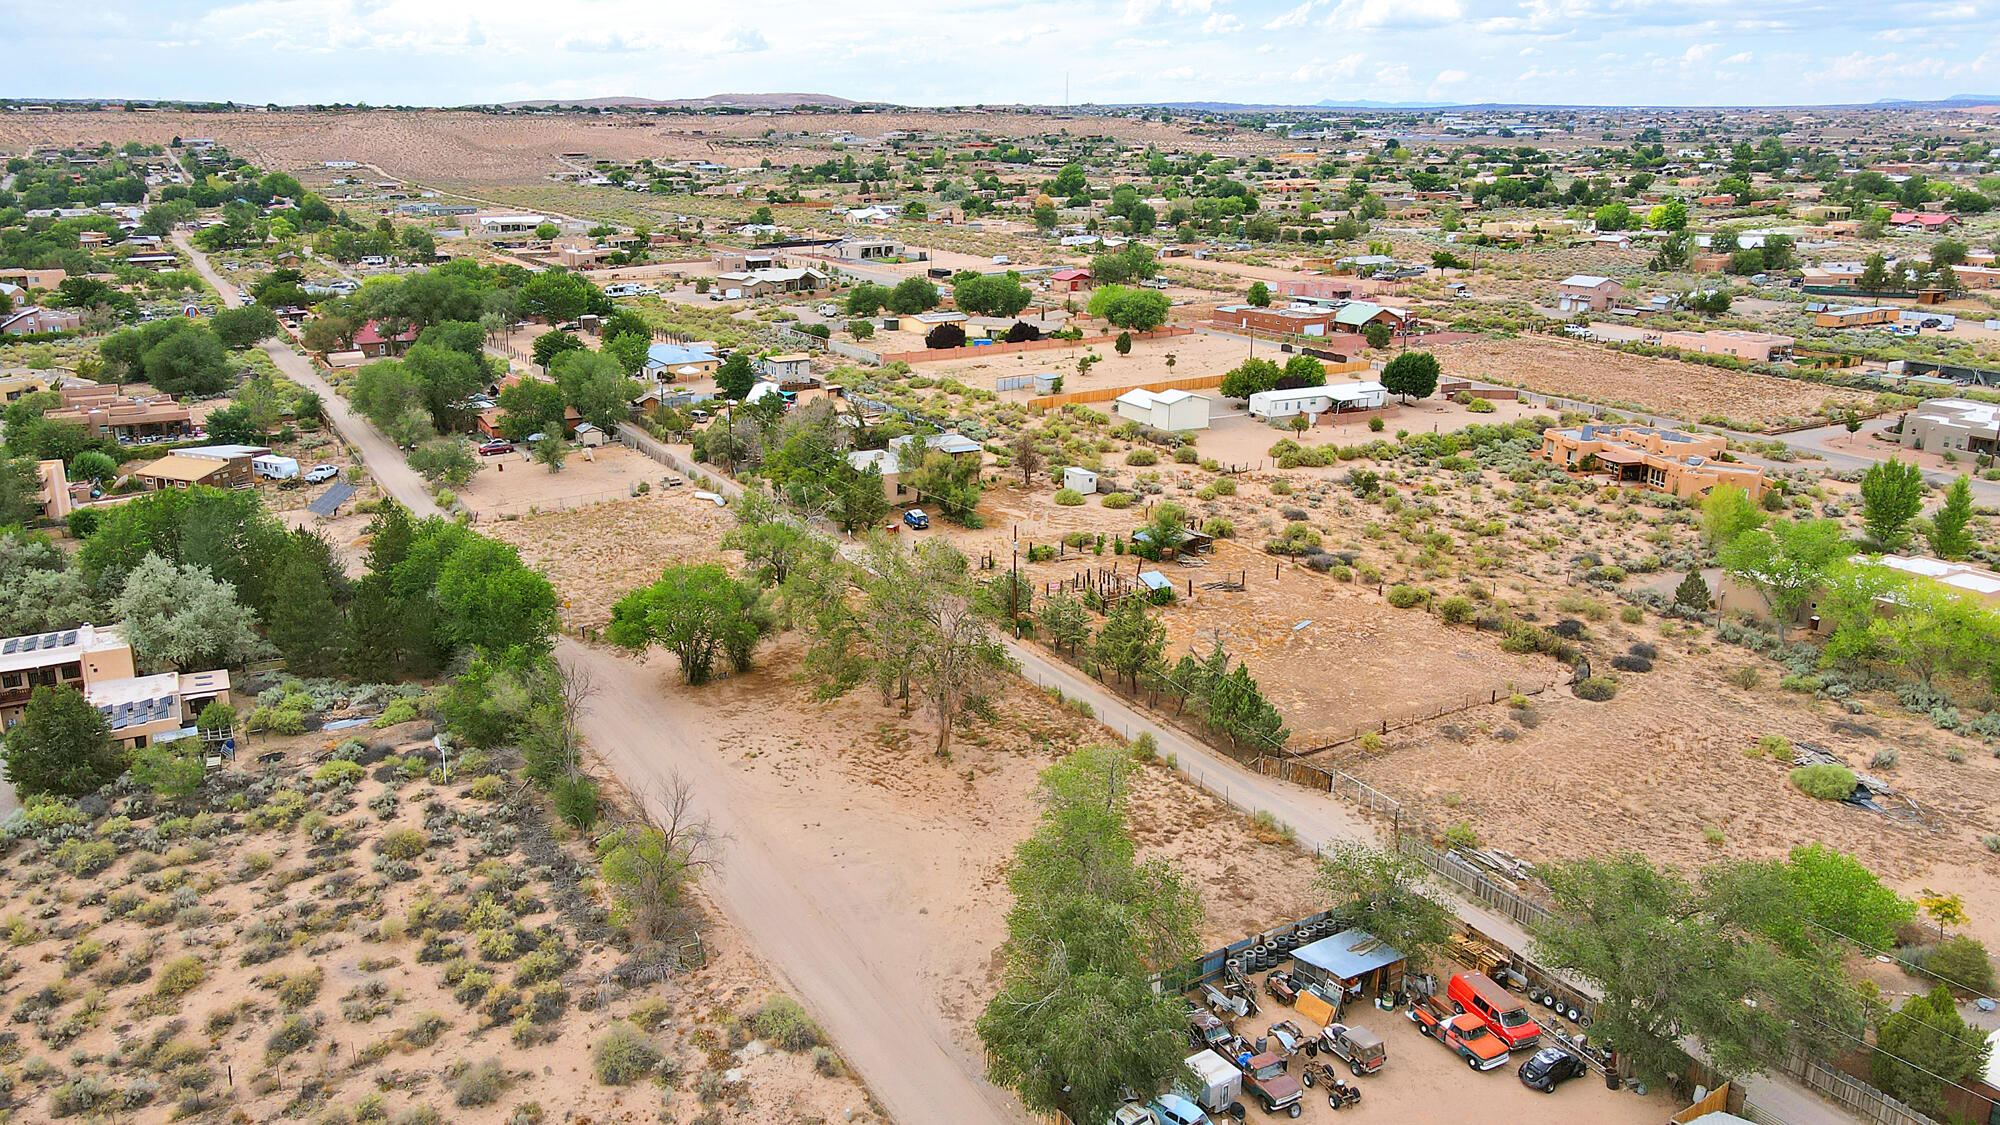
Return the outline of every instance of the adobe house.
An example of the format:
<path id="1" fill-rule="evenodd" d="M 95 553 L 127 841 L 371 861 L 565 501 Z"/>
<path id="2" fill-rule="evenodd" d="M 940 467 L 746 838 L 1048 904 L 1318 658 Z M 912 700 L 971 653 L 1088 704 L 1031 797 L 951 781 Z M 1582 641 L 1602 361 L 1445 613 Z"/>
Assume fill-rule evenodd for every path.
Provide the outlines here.
<path id="1" fill-rule="evenodd" d="M 1689 499 L 1704 495 L 1718 484 L 1725 483 L 1744 488 L 1752 500 L 1760 500 L 1768 489 L 1761 467 L 1719 460 L 1726 448 L 1726 440 L 1719 435 L 1691 434 L 1669 429 L 1640 426 L 1585 426 L 1578 428 L 1545 430 L 1543 446 L 1536 455 L 1576 475 L 1608 475 L 1610 483 L 1633 484 Z"/>

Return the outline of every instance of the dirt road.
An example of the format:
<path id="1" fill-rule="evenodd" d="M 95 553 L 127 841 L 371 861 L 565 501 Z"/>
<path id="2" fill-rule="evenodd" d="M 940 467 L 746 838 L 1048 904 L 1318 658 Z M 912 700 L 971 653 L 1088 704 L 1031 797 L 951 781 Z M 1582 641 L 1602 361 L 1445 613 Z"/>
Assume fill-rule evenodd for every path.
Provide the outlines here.
<path id="1" fill-rule="evenodd" d="M 650 801 L 676 772 L 692 784 L 703 809 L 729 837 L 721 867 L 704 881 L 711 896 L 808 1004 L 893 1118 L 903 1122 L 1017 1122 L 1026 1120 L 1013 1096 L 981 1080 L 984 1065 L 957 1046 L 936 1002 L 909 968 L 924 960 L 923 938 L 900 926 L 896 910 L 882 910 L 870 870 L 852 870 L 820 848 L 803 853 L 761 821 L 777 813 L 750 795 L 722 749 L 675 714 L 670 687 L 663 688 L 659 668 L 565 639 L 557 654 L 587 669 L 599 688 L 581 726 L 589 743 L 632 793 Z"/>

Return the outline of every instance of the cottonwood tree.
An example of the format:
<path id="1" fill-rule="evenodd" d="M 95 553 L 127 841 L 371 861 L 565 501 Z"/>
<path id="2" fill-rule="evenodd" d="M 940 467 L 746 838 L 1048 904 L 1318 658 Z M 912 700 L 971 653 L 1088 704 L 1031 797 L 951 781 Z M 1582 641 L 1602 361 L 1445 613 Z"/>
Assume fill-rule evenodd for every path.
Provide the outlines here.
<path id="1" fill-rule="evenodd" d="M 1046 462 L 1040 450 L 1034 432 L 1024 428 L 1016 433 L 1010 440 L 1007 446 L 1013 466 L 1021 471 L 1023 487 L 1032 485 L 1034 475 Z"/>
<path id="2" fill-rule="evenodd" d="M 1815 1050 L 1841 1050 L 1860 1040 L 1865 1006 L 1845 975 L 1837 942 L 1811 940 L 1810 928 L 1787 925 L 1798 916 L 1790 886 L 1775 865 L 1716 865 L 1696 883 L 1637 854 L 1560 863 L 1543 869 L 1555 909 L 1533 934 L 1545 964 L 1574 972 L 1597 985 L 1601 995 L 1595 1028 L 1647 1081 L 1660 1081 L 1686 1066 L 1685 1040 L 1694 1039 L 1710 1063 L 1723 1074 L 1750 1074 L 1798 1041 Z"/>
<path id="3" fill-rule="evenodd" d="M 1149 973 L 1186 963 L 1197 951 L 1203 911 L 1197 891 L 1165 860 L 1136 861 L 1127 821 L 1131 757 L 1119 746 L 1081 749 L 1043 772 L 1043 818 L 1035 833 L 1017 848 L 1007 877 L 1016 902 L 1009 914 L 1002 986 L 977 1023 L 989 1056 L 989 1077 L 1012 1089 L 1036 1112 L 1062 1111 L 1075 1121 L 1103 1121 L 1123 1102 L 1126 1090 L 1159 1090 L 1177 1081 L 1186 1051 L 1185 1011 L 1177 995 L 1152 989 Z"/>
<path id="4" fill-rule="evenodd" d="M 0 534 L 0 636 L 14 636 L 71 628 L 92 617 L 96 602 L 84 576 L 70 565 L 67 556 L 51 542 L 16 532 Z"/>
<path id="5" fill-rule="evenodd" d="M 697 809 L 692 785 L 677 772 L 670 774 L 664 784 L 644 792 L 631 819 L 608 836 L 602 844 L 601 874 L 614 900 L 613 922 L 629 927 L 641 942 L 668 942 L 693 934 L 700 916 L 688 897 L 688 885 L 718 864 L 722 839 L 709 818 Z"/>
<path id="6" fill-rule="evenodd" d="M 1722 566 L 1729 574 L 1760 589 L 1769 603 L 1781 627 L 1793 620 L 1817 592 L 1830 568 L 1847 556 L 1851 548 L 1839 523 L 1829 518 L 1791 522 L 1779 521 L 1769 527 L 1740 533 L 1720 551 Z"/>
<path id="7" fill-rule="evenodd" d="M 744 672 L 751 667 L 756 647 L 774 628 L 774 619 L 755 585 L 734 578 L 719 564 L 668 566 L 659 581 L 626 594 L 614 607 L 607 635 L 613 642 L 638 651 L 657 644 L 678 656 L 684 682 L 695 687 L 711 680 L 717 656 L 726 656 L 735 670 Z"/>
<path id="8" fill-rule="evenodd" d="M 19 722 L 0 738 L 0 754 L 4 754 L 6 779 L 23 797 L 44 794 L 79 796 L 94 791 L 118 777 L 125 767 L 124 756 L 110 738 L 110 728 L 104 716 L 75 689 L 66 685 L 45 685 L 34 688 Z"/>
<path id="9" fill-rule="evenodd" d="M 1388 391 L 1398 395 L 1406 401 L 1412 398 L 1420 400 L 1435 392 L 1441 371 L 1439 361 L 1430 352 L 1402 352 L 1390 360 L 1383 369 L 1381 381 Z M 1378 327 L 1371 323 L 1370 328 Z"/>
<path id="10" fill-rule="evenodd" d="M 142 665 L 151 668 L 169 667 L 178 670 L 241 663 L 265 649 L 255 630 L 253 611 L 238 602 L 235 587 L 212 576 L 206 567 L 195 565 L 176 566 L 157 554 L 150 554 L 129 574 L 112 610 L 123 623 L 124 634 Z"/>
<path id="11" fill-rule="evenodd" d="M 1313 887 L 1328 907 L 1355 927 L 1379 938 L 1405 956 L 1413 967 L 1429 966 L 1439 960 L 1458 930 L 1454 909 L 1429 891 L 1429 871 L 1414 858 L 1362 843 L 1336 844 L 1323 853 Z"/>
<path id="12" fill-rule="evenodd" d="M 1973 511 L 1973 504 L 1969 477 L 1961 475 L 1948 487 L 1943 504 L 1933 516 L 1926 534 L 1933 553 L 1941 558 L 1951 560 L 1964 559 L 1977 543 L 1968 528 Z"/>
<path id="13" fill-rule="evenodd" d="M 1899 550 L 1909 539 L 1908 524 L 1921 511 L 1925 486 L 1920 468 L 1913 463 L 1905 463 L 1893 458 L 1871 466 L 1864 475 L 1860 488 L 1863 504 L 1863 521 L 1870 537 L 1886 551 Z"/>
<path id="14" fill-rule="evenodd" d="M 1763 527 L 1766 517 L 1743 487 L 1718 482 L 1701 502 L 1701 516 L 1703 533 L 1711 549 L 1719 550 L 1744 532 Z"/>
<path id="15" fill-rule="evenodd" d="M 725 534 L 721 544 L 724 549 L 742 551 L 747 562 L 756 565 L 759 581 L 768 586 L 782 586 L 792 572 L 803 560 L 829 553 L 832 547 L 813 535 L 803 523 L 759 492 L 746 490 L 736 503 L 737 526 Z"/>
<path id="16" fill-rule="evenodd" d="M 968 700 L 984 696 L 1001 675 L 1019 667 L 976 611 L 972 599 L 961 591 L 942 595 L 933 612 L 928 632 L 918 651 L 915 675 L 928 711 L 937 725 L 936 756 L 948 757 L 953 726 Z"/>

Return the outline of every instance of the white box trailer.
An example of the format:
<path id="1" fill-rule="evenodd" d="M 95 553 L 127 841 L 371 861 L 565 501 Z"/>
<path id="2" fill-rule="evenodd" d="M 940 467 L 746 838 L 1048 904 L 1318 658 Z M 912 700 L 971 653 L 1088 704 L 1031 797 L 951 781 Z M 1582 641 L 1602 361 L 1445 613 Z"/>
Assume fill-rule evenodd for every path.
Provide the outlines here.
<path id="1" fill-rule="evenodd" d="M 1301 414 L 1314 415 L 1338 411 L 1379 409 L 1386 404 L 1387 390 L 1380 382 L 1360 381 L 1323 386 L 1254 392 L 1248 399 L 1248 411 L 1251 416 L 1266 419 L 1277 419 Z"/>
<path id="2" fill-rule="evenodd" d="M 1241 1099 L 1243 1076 L 1238 1068 L 1213 1050 L 1204 1050 L 1187 1057 L 1185 1065 L 1195 1078 L 1196 1102 L 1210 1114 L 1225 1115 Z"/>
<path id="3" fill-rule="evenodd" d="M 281 480 L 296 478 L 300 473 L 300 465 L 294 458 L 269 454 L 252 457 L 252 468 L 255 475 L 268 479 Z"/>

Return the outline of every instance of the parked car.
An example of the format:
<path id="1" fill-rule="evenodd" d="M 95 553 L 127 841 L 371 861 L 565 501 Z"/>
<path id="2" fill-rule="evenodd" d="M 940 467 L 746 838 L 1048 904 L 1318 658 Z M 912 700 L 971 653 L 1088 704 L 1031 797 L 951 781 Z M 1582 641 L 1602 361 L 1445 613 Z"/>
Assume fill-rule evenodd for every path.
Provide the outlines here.
<path id="1" fill-rule="evenodd" d="M 920 509 L 907 510 L 903 515 L 903 522 L 912 529 L 919 530 L 929 529 L 930 523 L 927 513 Z"/>
<path id="2" fill-rule="evenodd" d="M 1299 1081 L 1288 1073 L 1286 1060 L 1270 1052 L 1252 1055 L 1245 1052 L 1235 1060 L 1244 1077 L 1244 1092 L 1259 1102 L 1267 1113 L 1275 1114 L 1281 1112 L 1295 1119 L 1302 1115 L 1303 1088 Z"/>
<path id="3" fill-rule="evenodd" d="M 515 451 L 513 443 L 504 439 L 496 438 L 482 443 L 477 447 L 477 452 L 483 456 L 490 456 L 511 453 Z"/>
<path id="4" fill-rule="evenodd" d="M 713 415 L 710 411 L 699 408 L 695 408 L 688 411 L 688 416 L 691 421 L 698 423 L 705 423 L 711 420 Z"/>
<path id="5" fill-rule="evenodd" d="M 1167 1092 L 1152 1102 L 1150 1108 L 1153 1115 L 1161 1125 L 1212 1125 L 1211 1118 L 1194 1102 L 1178 1094 Z"/>
<path id="6" fill-rule="evenodd" d="M 1434 999 L 1427 999 L 1412 1005 L 1408 1011 L 1409 1017 L 1425 1035 L 1438 1040 L 1466 1061 L 1469 1068 L 1489 1072 L 1506 1064 L 1510 1055 L 1505 1043 L 1476 1016 L 1469 1013 L 1454 1014 L 1449 1008 Z"/>
<path id="7" fill-rule="evenodd" d="M 1457 1011 L 1475 1014 L 1511 1051 L 1532 1048 L 1540 1038 L 1541 1028 L 1528 1013 L 1522 1001 L 1483 973 L 1463 973 L 1452 976 L 1447 987 L 1447 996 Z"/>
<path id="8" fill-rule="evenodd" d="M 1126 1104 L 1118 1108 L 1109 1119 L 1107 1125 L 1159 1125 L 1158 1119 L 1154 1113 L 1146 1107 L 1135 1102 Z"/>
<path id="9" fill-rule="evenodd" d="M 1219 1017 L 1205 1010 L 1191 1010 L 1188 1017 L 1190 1045 L 1197 1051 L 1222 1047 L 1235 1037 L 1230 1029 Z"/>
<path id="10" fill-rule="evenodd" d="M 1522 1083 L 1532 1089 L 1552 1093 L 1561 1083 L 1584 1075 L 1588 1069 L 1585 1063 L 1574 1055 L 1558 1047 L 1548 1047 L 1537 1052 L 1519 1067 L 1517 1074 Z"/>
<path id="11" fill-rule="evenodd" d="M 1355 1076 L 1378 1072 L 1386 1064 L 1386 1046 L 1381 1038 L 1368 1029 L 1335 1023 L 1323 1028 L 1314 1044 L 1308 1046 L 1308 1054 L 1329 1054 L 1346 1062 Z"/>
<path id="12" fill-rule="evenodd" d="M 307 484 L 318 484 L 336 478 L 340 471 L 336 465 L 322 463 L 317 465 L 305 474 L 304 479 Z"/>

